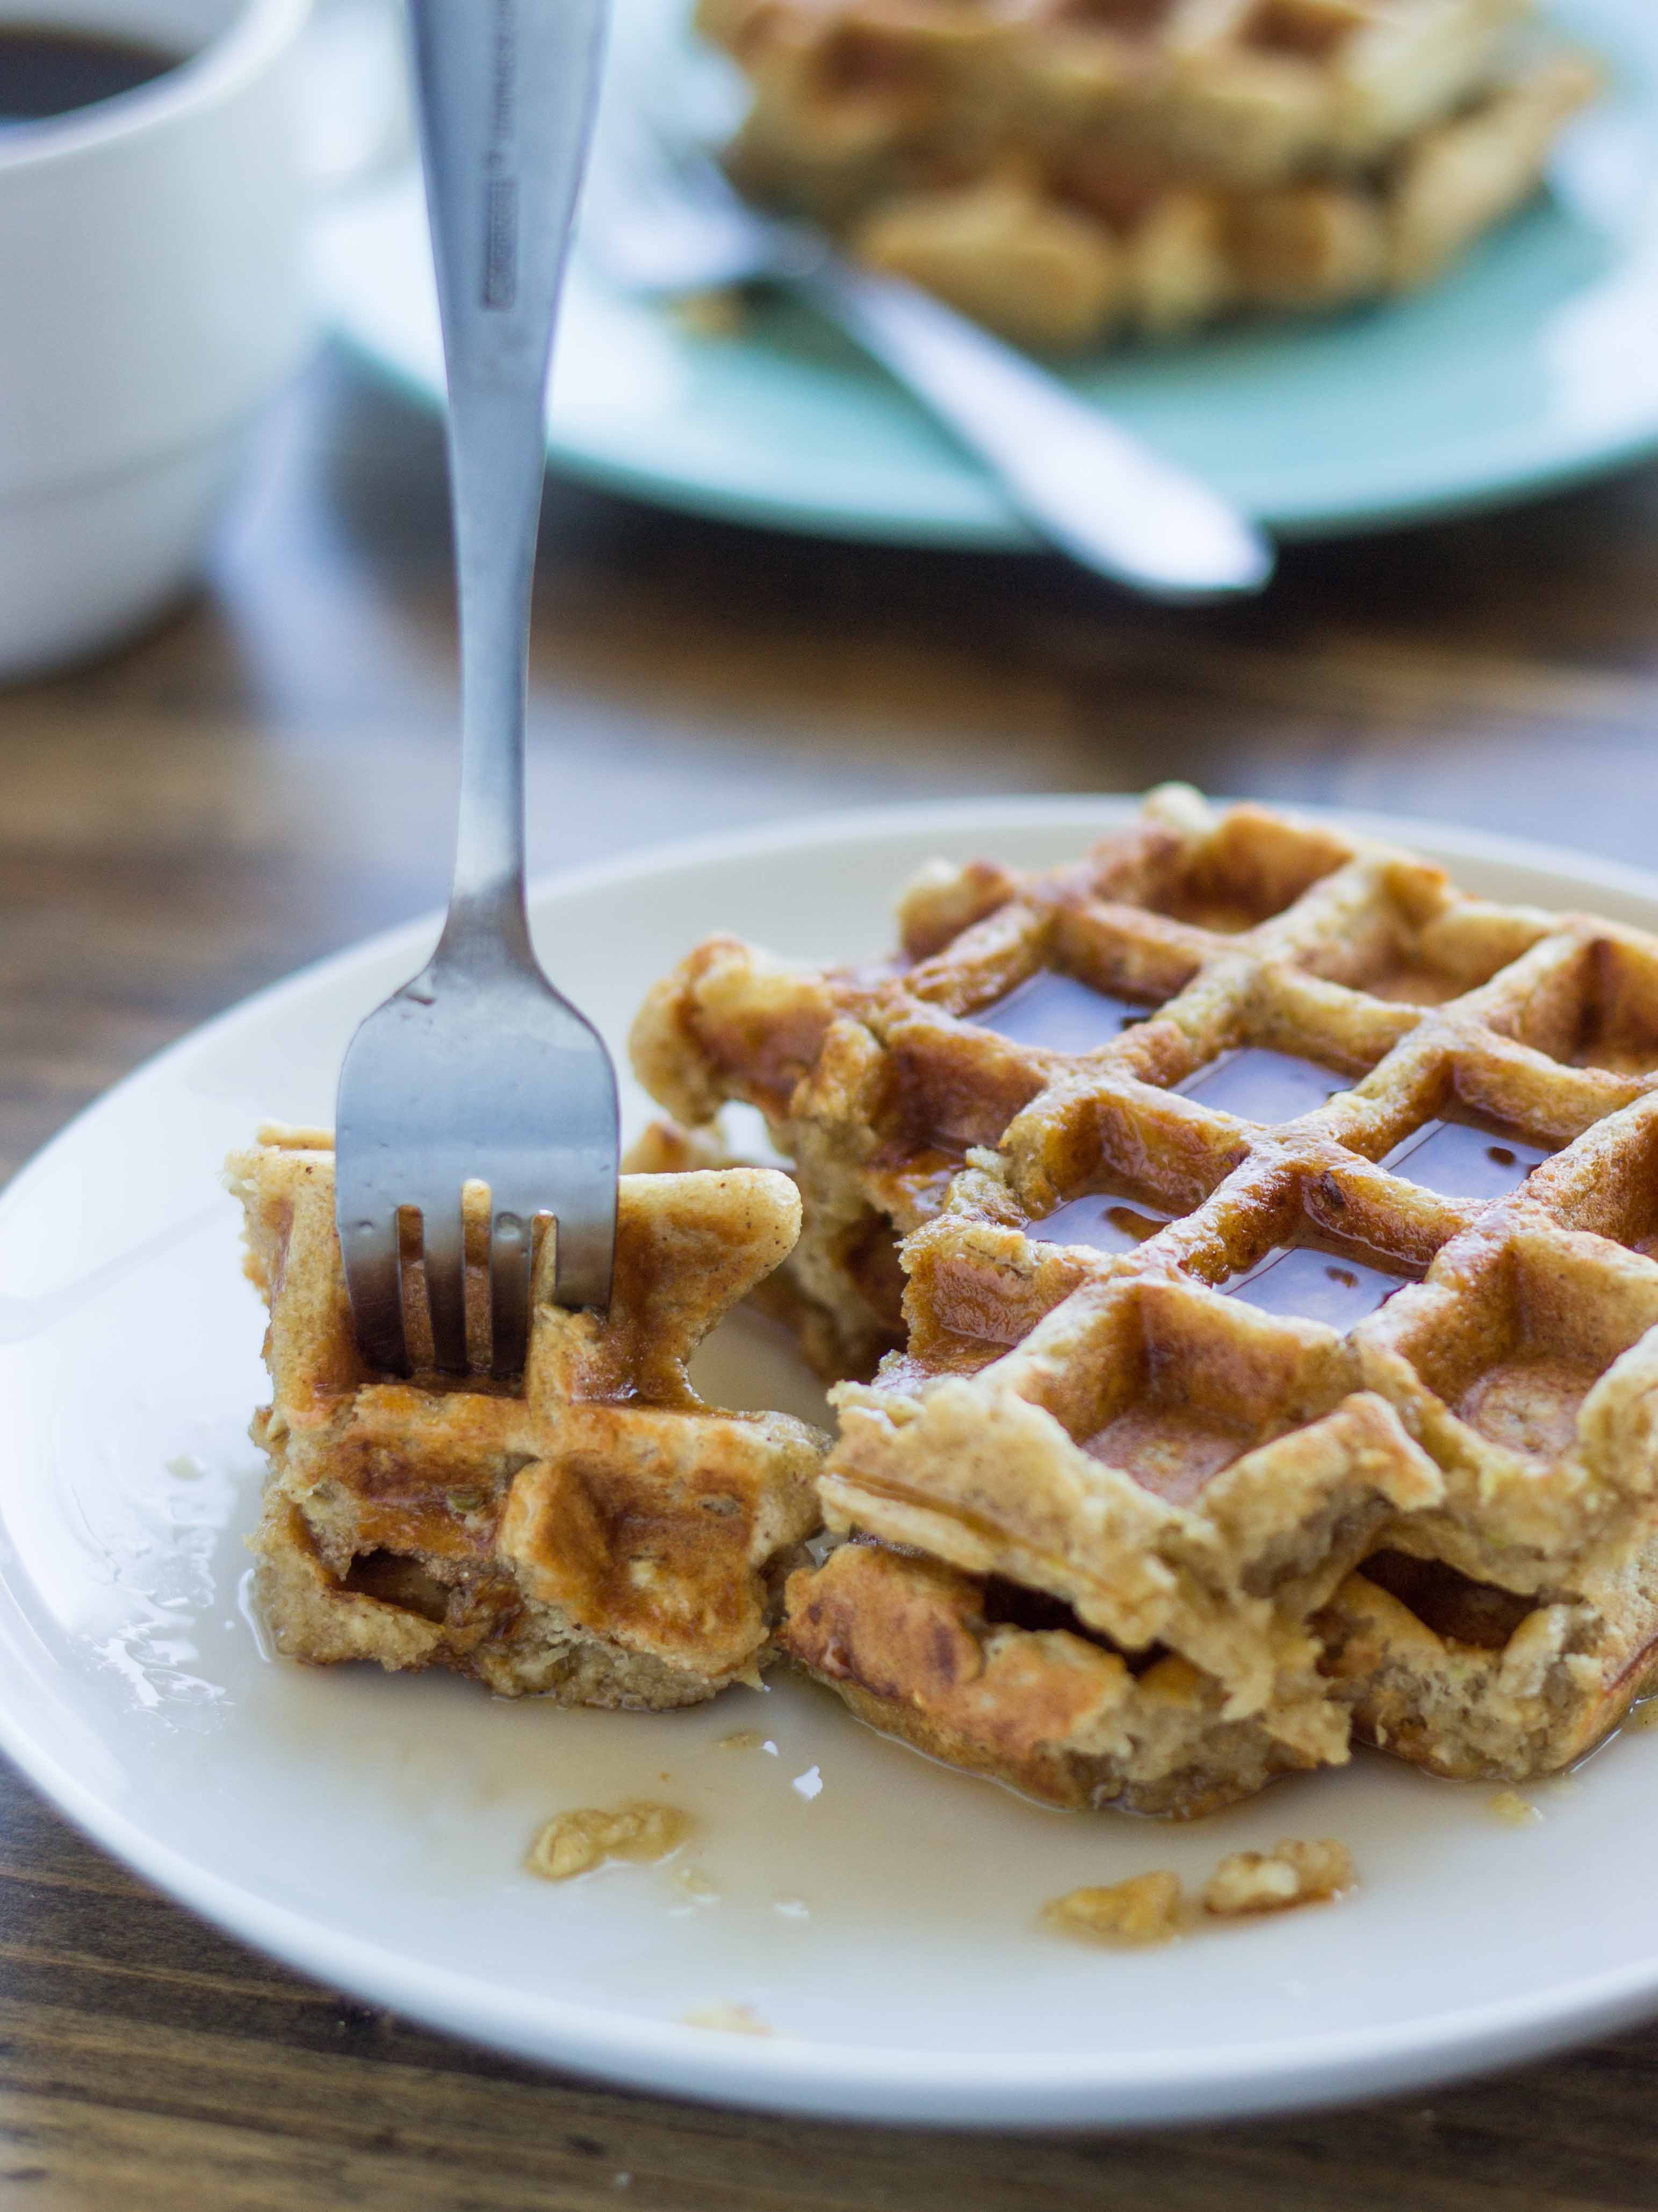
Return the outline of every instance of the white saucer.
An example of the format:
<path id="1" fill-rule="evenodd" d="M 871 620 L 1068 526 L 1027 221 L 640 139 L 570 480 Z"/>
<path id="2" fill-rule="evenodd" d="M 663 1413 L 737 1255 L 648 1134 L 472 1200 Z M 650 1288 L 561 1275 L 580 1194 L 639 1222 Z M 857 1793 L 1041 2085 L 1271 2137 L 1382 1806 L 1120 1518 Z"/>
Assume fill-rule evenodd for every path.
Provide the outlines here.
<path id="1" fill-rule="evenodd" d="M 257 1301 L 238 1278 L 237 1226 L 217 1164 L 262 1118 L 326 1119 L 340 1051 L 356 1018 L 417 964 L 431 932 L 416 927 L 323 965 L 235 1011 L 162 1056 L 74 1123 L 0 1200 L 0 1418 L 12 1443 L 0 1468 L 0 1741 L 59 1807 L 151 1880 L 250 1942 L 357 1995 L 515 2052 L 665 2092 L 861 2118 L 1005 2125 L 1129 2124 L 1292 2107 L 1399 2089 L 1540 2051 L 1658 2008 L 1658 1908 L 1643 1850 L 1658 1786 L 1658 1740 L 1629 1734 L 1569 1779 L 1529 1790 L 1543 1818 L 1516 1830 L 1491 1814 L 1489 1790 L 1445 1784 L 1379 1759 L 1281 1785 L 1247 1808 L 1191 1827 L 1050 1812 L 932 1765 L 859 1727 L 829 1695 L 785 1682 L 678 1717 L 602 1716 L 492 1701 L 469 1684 L 268 1663 L 240 1594 L 259 1469 L 244 1426 L 263 1389 Z M 534 914 L 565 982 L 619 1045 L 644 986 L 701 935 L 724 927 L 801 957 L 874 953 L 895 884 L 934 853 L 1057 860 L 1125 811 L 1126 800 L 1016 799 L 816 820 L 602 866 L 544 890 Z M 1166 1864 L 1199 1881 L 1223 1851 L 1327 1832 L 1351 1844 L 1363 1881 L 1350 1900 L 1274 1922 L 1213 1929 L 1150 1954 L 1089 1950 L 1041 1932 L 1036 1911 L 1055 1892 Z M 669 1798 L 701 1816 L 694 1856 L 718 1899 L 697 1902 L 665 1868 L 619 1867 L 554 1888 L 519 1870 L 531 1833 L 551 1811 L 634 1795 Z M 1658 929 L 1658 877 L 1445 829 L 1390 825 L 1486 894 L 1599 910 Z M 732 1327 L 708 1368 L 717 1388 L 811 1407 L 813 1387 L 756 1324 Z M 764 2038 L 680 2024 L 689 2010 L 746 2004 L 776 2032 Z M 758 1730 L 774 1751 L 718 1747 L 740 1730 Z"/>

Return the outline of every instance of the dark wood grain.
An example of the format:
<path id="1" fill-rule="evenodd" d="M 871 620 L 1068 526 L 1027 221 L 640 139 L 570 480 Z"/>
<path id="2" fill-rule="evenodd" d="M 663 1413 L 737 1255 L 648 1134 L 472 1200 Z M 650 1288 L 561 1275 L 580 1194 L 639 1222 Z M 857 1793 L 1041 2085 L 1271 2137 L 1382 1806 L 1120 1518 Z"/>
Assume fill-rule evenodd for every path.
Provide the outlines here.
<path id="1" fill-rule="evenodd" d="M 1658 840 L 1658 471 L 1504 515 L 1286 554 L 1281 580 L 1258 606 L 1175 615 L 1131 605 L 1051 562 L 811 544 L 665 515 L 556 484 L 544 537 L 536 640 L 531 803 L 534 860 L 544 867 L 695 830 L 869 800 L 1003 790 L 1127 788 L 1178 775 L 1214 789 L 1447 817 L 1649 861 Z M 93 1850 L 9 1774 L 0 1778 L 0 2204 L 92 2212 L 1473 2212 L 1658 2207 L 1658 2031 L 1637 2033 L 1502 2079 L 1353 2113 L 1127 2138 L 964 2138 L 756 2118 L 623 2095 L 466 2049 L 286 1974 L 181 1912 Z M 269 422 L 204 594 L 132 649 L 93 670 L 0 696 L 0 1172 L 9 1172 L 89 1097 L 182 1030 L 300 963 L 434 904 L 447 862 L 454 672 L 440 445 L 434 425 L 337 359 L 325 359 Z"/>

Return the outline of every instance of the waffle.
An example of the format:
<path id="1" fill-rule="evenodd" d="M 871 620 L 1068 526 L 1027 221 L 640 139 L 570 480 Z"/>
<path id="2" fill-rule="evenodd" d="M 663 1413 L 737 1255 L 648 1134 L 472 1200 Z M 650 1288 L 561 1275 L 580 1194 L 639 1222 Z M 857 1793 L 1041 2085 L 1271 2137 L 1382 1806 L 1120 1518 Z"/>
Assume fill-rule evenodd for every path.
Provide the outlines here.
<path id="1" fill-rule="evenodd" d="M 537 1255 L 537 1299 L 525 1376 L 516 1386 L 420 1372 L 405 1382 L 368 1372 L 353 1337 L 334 1223 L 331 1139 L 317 1132 L 272 1130 L 228 1164 L 230 1184 L 246 1210 L 249 1275 L 269 1301 L 272 1403 L 256 1416 L 252 1433 L 270 1460 L 263 1521 L 256 1540 L 261 1605 L 279 1650 L 314 1663 L 372 1659 L 388 1669 L 444 1667 L 475 1678 L 499 1694 L 547 1693 L 562 1704 L 659 1709 L 696 1702 L 756 1672 L 771 1656 L 782 1579 L 818 1521 L 813 1484 L 826 1438 L 788 1416 L 711 1411 L 689 1388 L 685 1364 L 704 1334 L 789 1250 L 799 1218 L 799 1199 L 786 1176 L 754 1169 L 623 1178 L 620 1193 L 615 1299 L 604 1321 L 552 1304 L 550 1247 Z M 477 1260 L 487 1218 L 468 1220 Z"/>
<path id="2" fill-rule="evenodd" d="M 1567 1765 L 1613 1724 L 1654 1673 L 1658 1608 L 1658 940 L 1607 922 L 1468 898 L 1412 854 L 1246 805 L 1218 812 L 1175 787 L 1076 866 L 1032 876 L 989 865 L 928 870 L 902 901 L 900 954 L 870 969 L 790 970 L 727 939 L 701 947 L 651 997 L 636 1030 L 637 1066 L 664 1104 L 696 1123 L 732 1097 L 762 1106 L 806 1200 L 793 1282 L 818 1351 L 872 1378 L 839 1388 L 841 1435 L 820 1483 L 829 1528 L 855 1538 L 790 1579 L 786 1639 L 797 1657 L 875 1725 L 1052 1801 L 1188 1814 L 1241 1797 L 1277 1772 L 1345 1759 L 1351 1732 L 1440 1772 L 1516 1781 Z"/>
<path id="3" fill-rule="evenodd" d="M 1235 308 L 1325 310 L 1424 283 L 1534 190 L 1561 125 L 1594 93 L 1595 73 L 1580 58 L 1515 38 L 1529 0 L 702 0 L 698 21 L 746 72 L 752 104 L 726 158 L 738 185 L 756 199 L 825 222 L 873 264 L 917 281 L 1018 343 L 1054 349 L 1091 345 L 1118 331 L 1176 334 Z"/>

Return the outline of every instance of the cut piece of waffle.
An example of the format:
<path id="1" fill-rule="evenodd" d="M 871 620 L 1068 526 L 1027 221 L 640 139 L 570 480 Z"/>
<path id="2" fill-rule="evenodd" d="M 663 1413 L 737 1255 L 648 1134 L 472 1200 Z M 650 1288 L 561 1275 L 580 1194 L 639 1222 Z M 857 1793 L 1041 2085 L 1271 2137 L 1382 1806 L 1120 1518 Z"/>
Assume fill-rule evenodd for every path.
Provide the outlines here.
<path id="1" fill-rule="evenodd" d="M 249 1274 L 268 1300 L 272 1404 L 256 1417 L 252 1433 L 270 1458 L 264 1515 L 258 1537 L 259 1599 L 279 1650 L 316 1663 L 369 1658 L 389 1668 L 440 1666 L 475 1677 L 499 1694 L 547 1693 L 563 1704 L 663 1708 L 694 1703 L 756 1673 L 771 1656 L 783 1580 L 819 1520 L 814 1484 L 826 1437 L 791 1417 L 714 1411 L 689 1387 L 686 1364 L 702 1336 L 790 1250 L 799 1218 L 799 1198 L 786 1176 L 753 1168 L 622 1179 L 614 1295 L 608 1317 L 566 1310 L 551 1302 L 551 1247 L 539 1252 L 526 1371 L 517 1386 L 425 1373 L 395 1381 L 366 1369 L 352 1331 L 334 1221 L 332 1140 L 318 1132 L 273 1130 L 228 1164 L 231 1187 L 246 1210 Z"/>
<path id="2" fill-rule="evenodd" d="M 1564 1767 L 1593 1747 L 1652 1681 L 1658 1641 L 1658 1097 L 1649 1093 L 1596 1126 L 1528 1178 L 1524 1196 L 1447 1247 L 1424 1291 L 1391 1304 L 1357 1333 L 1364 1375 L 1387 1391 L 1445 1474 L 1443 1504 L 1406 1525 L 1337 1590 L 1318 1621 L 1329 1674 L 1352 1695 L 1362 1732 L 1441 1773 L 1516 1780 Z M 1608 944 L 1589 959 L 1633 949 Z"/>
<path id="3" fill-rule="evenodd" d="M 1046 1796 L 1192 1812 L 1242 1793 L 1278 1768 L 1344 1758 L 1349 1728 L 1441 1771 L 1519 1779 L 1567 1763 L 1613 1723 L 1654 1672 L 1658 1621 L 1658 940 L 1608 922 L 1469 898 L 1412 854 L 1251 806 L 1218 811 L 1175 788 L 1075 866 L 1032 876 L 989 864 L 928 870 L 902 902 L 902 952 L 884 968 L 793 972 L 727 939 L 699 949 L 653 994 L 638 1025 L 640 1072 L 672 1111 L 705 1121 L 722 1097 L 761 1105 L 806 1202 L 794 1283 L 848 1373 L 889 1342 L 875 1380 L 838 1390 L 842 1431 L 821 1482 L 829 1526 L 866 1538 L 790 1583 L 790 1648 L 878 1725 Z M 1172 1657 L 1178 1728 L 1158 1669 Z"/>
<path id="4" fill-rule="evenodd" d="M 1053 349 L 1088 345 L 1121 330 L 1177 333 L 1236 307 L 1327 309 L 1424 281 L 1534 190 L 1559 127 L 1594 92 L 1595 73 L 1579 58 L 1515 40 L 1529 0 L 702 0 L 698 22 L 744 70 L 752 105 L 727 158 L 739 186 L 758 199 L 825 222 L 874 264 L 914 279 L 1019 343 Z"/>

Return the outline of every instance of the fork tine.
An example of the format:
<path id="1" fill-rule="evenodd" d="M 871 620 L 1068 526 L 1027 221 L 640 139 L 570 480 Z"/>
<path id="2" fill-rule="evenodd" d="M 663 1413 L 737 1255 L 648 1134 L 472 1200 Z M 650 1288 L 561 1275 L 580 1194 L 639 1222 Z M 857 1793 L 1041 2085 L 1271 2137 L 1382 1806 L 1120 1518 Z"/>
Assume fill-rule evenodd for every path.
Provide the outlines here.
<path id="1" fill-rule="evenodd" d="M 465 1374 L 469 1367 L 465 1296 L 464 1235 L 460 1194 L 458 1191 L 452 1200 L 422 1208 L 422 1219 L 425 1277 L 435 1365 L 440 1371 Z"/>
<path id="2" fill-rule="evenodd" d="M 614 1261 L 614 1215 L 595 1203 L 576 1204 L 568 1200 L 556 1226 L 556 1295 L 560 1304 L 568 1308 L 603 1307 L 609 1303 Z"/>
<path id="3" fill-rule="evenodd" d="M 491 1372 L 499 1379 L 507 1379 L 519 1373 L 525 1365 L 528 1339 L 533 1217 L 528 1211 L 518 1212 L 501 1206 L 498 1199 L 492 1225 L 489 1265 L 491 1327 Z"/>
<path id="4" fill-rule="evenodd" d="M 399 1374 L 408 1372 L 401 1281 L 399 1228 L 395 1212 L 387 1217 L 352 1219 L 343 1223 L 343 1241 L 353 1323 L 361 1349 L 370 1366 Z"/>

